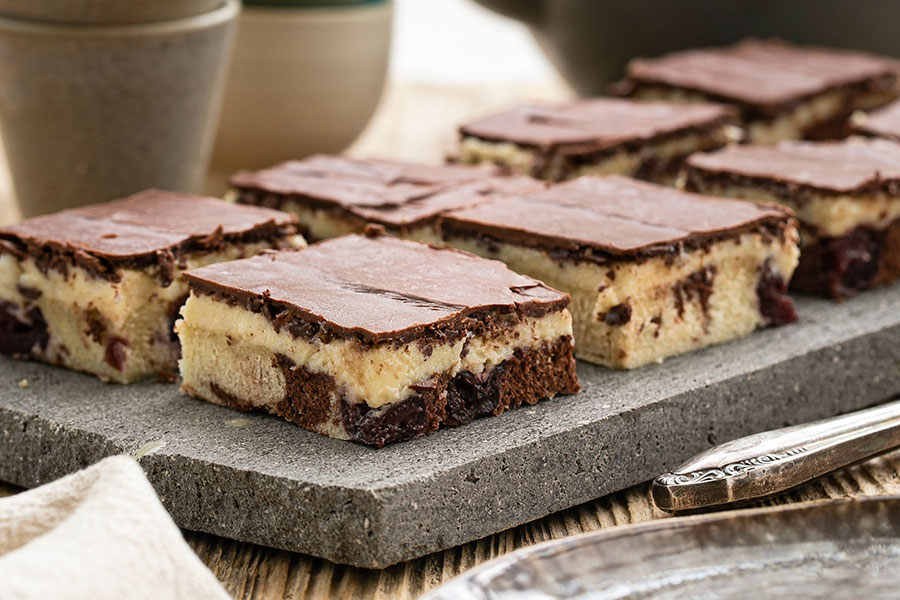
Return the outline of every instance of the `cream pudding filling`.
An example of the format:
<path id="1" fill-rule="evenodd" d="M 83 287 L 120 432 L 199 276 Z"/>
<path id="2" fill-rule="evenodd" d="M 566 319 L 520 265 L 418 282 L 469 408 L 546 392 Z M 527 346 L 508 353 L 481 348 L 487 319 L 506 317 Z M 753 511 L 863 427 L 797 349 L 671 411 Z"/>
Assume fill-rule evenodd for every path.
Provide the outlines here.
<path id="1" fill-rule="evenodd" d="M 297 217 L 301 225 L 306 231 L 311 241 L 329 239 L 352 233 L 362 233 L 368 224 L 372 221 L 339 208 L 333 209 L 327 209 L 307 205 L 293 199 L 286 199 L 279 205 L 279 209 L 293 214 Z M 418 241 L 440 243 L 440 237 L 435 228 L 435 223 L 431 221 L 424 224 L 412 224 L 403 228 L 385 226 L 388 233 L 404 239 Z"/>
<path id="2" fill-rule="evenodd" d="M 17 286 L 22 270 L 21 265 L 19 260 L 11 254 L 0 250 L 0 300 L 5 301 L 20 306 L 24 303 L 24 298 Z"/>
<path id="3" fill-rule="evenodd" d="M 445 240 L 450 246 L 504 262 L 513 270 L 533 277 L 570 294 L 576 344 L 576 357 L 613 368 L 629 369 L 660 361 L 668 357 L 745 335 L 770 323 L 760 304 L 758 289 L 762 278 L 779 278 L 786 283 L 796 268 L 799 256 L 796 228 L 788 228 L 783 239 L 755 232 L 711 244 L 707 247 L 673 256 L 652 257 L 641 261 L 623 261 L 603 265 L 591 262 L 551 258 L 544 250 L 493 240 L 489 245 L 468 237 L 449 235 Z"/>
<path id="4" fill-rule="evenodd" d="M 461 339 L 424 346 L 414 340 L 400 345 L 389 342 L 367 345 L 350 338 L 337 337 L 326 342 L 295 337 L 285 329 L 278 331 L 263 315 L 202 295 L 191 293 L 175 326 L 182 346 L 182 357 L 179 363 L 185 392 L 222 405 L 224 394 L 239 398 L 248 408 L 275 409 L 285 400 L 288 390 L 283 370 L 278 365 L 280 355 L 313 374 L 328 374 L 336 383 L 335 393 L 351 403 L 364 403 L 371 408 L 378 408 L 407 399 L 417 392 L 416 387 L 433 378 L 450 378 L 463 371 L 478 375 L 511 358 L 517 349 L 530 349 L 572 335 L 572 317 L 566 309 L 552 311 L 540 317 L 523 316 L 513 325 L 479 334 L 468 332 Z"/>
<path id="5" fill-rule="evenodd" d="M 466 135 L 460 142 L 458 160 L 465 164 L 476 164 L 489 163 L 504 167 L 518 173 L 554 181 L 576 178 L 583 175 L 600 175 L 615 174 L 639 176 L 646 165 L 658 165 L 664 167 L 695 152 L 717 149 L 741 138 L 741 130 L 730 124 L 724 124 L 705 132 L 675 135 L 659 142 L 649 142 L 634 150 L 622 149 L 598 156 L 594 161 L 588 157 L 570 156 L 557 152 L 545 157 L 538 150 L 508 142 L 496 142 Z M 656 174 L 652 169 L 646 174 L 651 180 L 670 179 L 669 169 L 663 168 Z"/>
<path id="6" fill-rule="evenodd" d="M 835 89 L 818 94 L 787 109 L 770 119 L 748 119 L 744 124 L 746 131 L 746 140 L 751 143 L 772 144 L 784 139 L 801 139 L 817 126 L 833 122 L 858 110 L 865 110 L 885 105 L 897 97 L 893 91 L 877 91 L 861 93 L 846 89 Z M 679 103 L 711 102 L 711 99 L 702 93 L 659 86 L 639 87 L 631 97 L 644 101 L 663 101 Z"/>
<path id="7" fill-rule="evenodd" d="M 355 218 L 347 213 L 340 214 L 335 210 L 312 207 L 292 199 L 287 199 L 279 204 L 279 209 L 293 214 L 297 217 L 306 234 L 311 241 L 327 239 L 353 233 L 358 233 L 364 230 L 367 221 Z"/>
<path id="8" fill-rule="evenodd" d="M 807 244 L 807 237 L 842 237 L 858 227 L 867 226 L 877 229 L 884 229 L 900 217 L 900 196 L 879 192 L 861 195 L 817 193 L 813 191 L 805 192 L 800 201 L 778 195 L 767 189 L 763 185 L 751 186 L 708 180 L 703 173 L 689 170 L 687 184 L 689 189 L 702 193 L 755 201 L 778 203 L 791 208 L 806 230 L 816 235 L 810 236 L 804 231 L 800 238 L 803 244 Z"/>
<path id="9" fill-rule="evenodd" d="M 30 256 L 20 259 L 9 253 L 0 252 L 0 301 L 15 305 L 20 321 L 31 326 L 30 311 L 38 310 L 46 328 L 47 343 L 45 347 L 32 347 L 30 355 L 44 361 L 95 374 L 103 380 L 127 383 L 162 373 L 175 373 L 179 350 L 170 328 L 178 308 L 188 293 L 187 285 L 180 276 L 181 269 L 176 269 L 174 278 L 168 286 L 161 285 L 157 271 L 123 268 L 117 270 L 118 282 L 103 279 L 74 264 L 68 264 L 65 273 L 55 269 L 42 271 Z M 268 242 L 232 245 L 219 252 L 193 254 L 185 257 L 186 269 L 252 255 L 271 246 Z M 291 247 L 301 247 L 306 244 L 300 236 L 289 236 L 284 242 Z"/>

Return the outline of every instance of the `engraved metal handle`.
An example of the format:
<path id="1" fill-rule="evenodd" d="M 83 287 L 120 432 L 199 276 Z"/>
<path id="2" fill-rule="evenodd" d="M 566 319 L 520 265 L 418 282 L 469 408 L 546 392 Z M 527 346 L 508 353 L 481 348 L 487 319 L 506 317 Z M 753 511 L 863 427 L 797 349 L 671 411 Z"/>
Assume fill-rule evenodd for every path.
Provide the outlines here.
<path id="1" fill-rule="evenodd" d="M 837 417 L 756 434 L 725 443 L 699 454 L 676 469 L 655 479 L 651 486 L 652 499 L 657 507 L 668 512 L 693 511 L 752 500 L 782 492 L 843 467 L 900 446 L 900 400 Z"/>

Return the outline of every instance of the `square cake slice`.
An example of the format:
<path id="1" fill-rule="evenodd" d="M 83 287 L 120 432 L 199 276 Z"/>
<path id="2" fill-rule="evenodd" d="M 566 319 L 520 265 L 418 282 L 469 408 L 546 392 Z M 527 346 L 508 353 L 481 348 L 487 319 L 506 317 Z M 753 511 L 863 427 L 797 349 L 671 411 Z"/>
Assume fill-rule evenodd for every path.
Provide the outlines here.
<path id="1" fill-rule="evenodd" d="M 627 67 L 625 80 L 618 85 L 618 92 L 638 99 L 695 102 L 715 101 L 728 103 L 738 108 L 750 142 L 773 143 L 782 139 L 840 137 L 848 117 L 855 111 L 882 106 L 897 98 L 899 93 L 896 68 L 884 58 L 860 52 L 789 44 L 778 40 L 749 39 L 730 46 L 679 51 L 656 58 L 633 59 Z"/>
<path id="2" fill-rule="evenodd" d="M 240 203 L 281 209 L 297 215 L 308 239 L 319 240 L 351 233 L 362 233 L 367 224 L 379 224 L 395 236 L 424 241 L 435 241 L 434 226 L 438 215 L 447 209 L 460 207 L 460 201 L 471 202 L 475 196 L 454 194 L 455 190 L 488 188 L 493 185 L 539 186 L 537 182 L 524 178 L 499 178 L 496 171 L 463 166 L 432 166 L 377 160 L 362 160 L 324 155 L 317 155 L 302 160 L 290 161 L 256 172 L 242 171 L 229 178 L 234 198 Z"/>
<path id="3" fill-rule="evenodd" d="M 707 197 L 619 176 L 578 178 L 525 198 L 495 193 L 491 201 L 444 215 L 440 227 L 447 244 L 507 263 L 514 270 L 539 279 L 571 294 L 577 357 L 613 368 L 634 368 L 678 354 L 742 336 L 759 327 L 796 321 L 793 303 L 784 293 L 798 260 L 798 233 L 790 211 L 776 205 Z"/>
<path id="4" fill-rule="evenodd" d="M 292 215 L 263 208 L 238 206 L 213 198 L 152 190 L 121 200 L 63 211 L 0 228 L 0 353 L 23 358 L 33 358 L 97 375 L 104 380 L 127 383 L 151 376 L 173 376 L 177 371 L 178 343 L 172 328 L 177 312 L 189 293 L 180 273 L 185 268 L 249 256 L 263 249 L 306 245 L 296 231 L 296 220 Z"/>
<path id="5" fill-rule="evenodd" d="M 811 142 L 789 141 L 773 146 L 742 146 L 708 154 L 699 154 L 688 159 L 685 186 L 694 191 L 760 201 L 776 201 L 791 208 L 797 215 L 801 228 L 801 259 L 791 287 L 803 292 L 839 299 L 897 279 L 900 275 L 900 144 L 887 140 L 855 137 L 839 142 Z"/>
<path id="6" fill-rule="evenodd" d="M 380 234 L 372 227 L 366 236 L 350 235 L 316 244 L 304 250 L 268 253 L 242 261 L 205 267 L 185 274 L 192 290 L 176 328 L 184 349 L 180 364 L 184 391 L 196 397 L 235 408 L 268 410 L 319 434 L 376 446 L 429 434 L 442 425 L 465 424 L 480 416 L 499 414 L 518 405 L 577 391 L 569 296 L 511 271 L 503 263 Z"/>
<path id="7" fill-rule="evenodd" d="M 683 159 L 693 152 L 719 148 L 740 137 L 740 130 L 735 127 L 736 116 L 730 107 L 713 104 L 690 105 L 670 103 L 643 103 L 624 99 L 599 98 L 556 105 L 526 105 L 463 125 L 460 129 L 461 136 L 459 161 L 471 164 L 492 164 L 541 179 L 557 181 L 589 174 L 620 174 L 667 183 L 673 181 Z"/>

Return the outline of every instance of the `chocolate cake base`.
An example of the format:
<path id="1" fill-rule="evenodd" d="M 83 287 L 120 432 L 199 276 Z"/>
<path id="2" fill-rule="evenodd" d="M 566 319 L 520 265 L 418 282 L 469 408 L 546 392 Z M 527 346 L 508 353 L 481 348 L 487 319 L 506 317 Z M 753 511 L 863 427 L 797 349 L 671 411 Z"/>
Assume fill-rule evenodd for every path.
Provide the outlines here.
<path id="1" fill-rule="evenodd" d="M 820 238 L 803 246 L 799 265 L 791 281 L 791 289 L 800 292 L 842 300 L 864 290 L 886 284 L 900 279 L 900 220 L 896 220 L 884 230 L 863 226 L 857 227 L 845 236 Z"/>
<path id="2" fill-rule="evenodd" d="M 366 404 L 348 402 L 346 396 L 340 395 L 339 423 L 351 440 L 379 448 L 389 443 L 413 439 L 435 431 L 441 427 L 467 424 L 480 417 L 499 414 L 524 404 L 532 404 L 559 394 L 575 394 L 580 388 L 575 372 L 574 349 L 571 337 L 564 337 L 552 343 L 547 343 L 538 348 L 516 349 L 513 356 L 480 375 L 465 370 L 452 377 L 435 377 L 416 386 L 417 393 L 406 399 L 379 409 L 373 409 Z M 331 412 L 329 399 L 337 392 L 337 383 L 331 375 L 312 372 L 283 355 L 278 355 L 273 366 L 281 370 L 286 380 L 287 393 L 283 401 L 270 411 L 314 431 Z M 253 410 L 253 404 L 221 389 L 213 381 L 208 384 L 223 405 L 240 410 Z"/>

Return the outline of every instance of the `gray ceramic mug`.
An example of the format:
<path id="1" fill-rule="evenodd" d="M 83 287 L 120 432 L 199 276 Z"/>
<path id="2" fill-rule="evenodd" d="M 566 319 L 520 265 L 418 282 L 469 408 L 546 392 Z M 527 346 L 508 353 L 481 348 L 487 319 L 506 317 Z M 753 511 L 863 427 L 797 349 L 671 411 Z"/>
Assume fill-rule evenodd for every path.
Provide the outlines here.
<path id="1" fill-rule="evenodd" d="M 201 190 L 209 159 L 234 33 L 234 23 L 240 9 L 239 0 L 223 0 L 219 8 L 197 16 L 153 23 L 105 26 L 89 25 L 55 25 L 0 17 L 0 128 L 22 216 L 40 215 L 73 206 L 113 199 L 150 187 L 189 191 Z"/>

